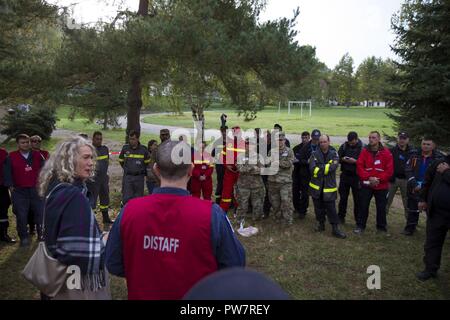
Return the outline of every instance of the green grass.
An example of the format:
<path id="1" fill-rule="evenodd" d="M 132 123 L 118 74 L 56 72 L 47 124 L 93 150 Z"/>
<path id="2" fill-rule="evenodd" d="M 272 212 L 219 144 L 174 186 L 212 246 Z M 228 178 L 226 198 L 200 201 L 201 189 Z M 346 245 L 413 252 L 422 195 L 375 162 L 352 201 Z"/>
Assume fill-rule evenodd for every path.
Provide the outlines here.
<path id="1" fill-rule="evenodd" d="M 121 142 L 125 140 L 125 129 L 120 128 L 114 129 L 103 130 L 101 125 L 91 122 L 86 118 L 77 113 L 74 120 L 70 119 L 69 120 L 70 108 L 66 106 L 61 106 L 63 107 L 58 108 L 57 113 L 58 120 L 55 126 L 59 129 L 62 129 L 74 131 L 76 133 L 86 133 L 90 138 L 95 131 L 102 131 L 105 139 Z M 147 142 L 152 139 L 159 141 L 159 136 L 151 134 L 143 133 L 140 140 L 145 145 L 147 145 Z"/>
<path id="2" fill-rule="evenodd" d="M 305 110 L 303 118 L 300 117 L 300 112 L 298 108 L 291 110 L 290 116 L 284 108 L 279 114 L 277 109 L 273 107 L 268 107 L 257 114 L 257 118 L 253 121 L 245 122 L 241 116 L 239 118 L 235 110 L 205 111 L 206 125 L 206 129 L 217 129 L 220 125 L 220 117 L 222 113 L 226 113 L 228 117 L 227 124 L 230 128 L 235 125 L 239 125 L 245 130 L 258 127 L 268 129 L 272 129 L 275 123 L 281 124 L 287 133 L 295 133 L 299 134 L 304 130 L 310 131 L 318 127 L 324 133 L 334 136 L 346 136 L 349 131 L 353 130 L 359 132 L 362 136 L 366 136 L 372 130 L 378 130 L 387 134 L 393 134 L 393 121 L 386 116 L 385 112 L 392 112 L 389 109 L 379 108 L 352 107 L 348 109 L 344 107 L 313 108 L 311 119 Z M 165 115 L 157 114 L 149 115 L 144 118 L 144 122 L 149 123 L 163 125 L 193 128 L 193 121 L 190 112 L 184 112 L 184 115 Z"/>

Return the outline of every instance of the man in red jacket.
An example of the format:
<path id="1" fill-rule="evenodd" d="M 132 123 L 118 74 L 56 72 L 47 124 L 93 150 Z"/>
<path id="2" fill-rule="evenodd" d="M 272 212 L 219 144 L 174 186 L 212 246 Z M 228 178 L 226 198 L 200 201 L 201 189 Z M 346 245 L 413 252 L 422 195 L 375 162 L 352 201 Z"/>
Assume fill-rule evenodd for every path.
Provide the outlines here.
<path id="1" fill-rule="evenodd" d="M 385 148 L 380 141 L 380 134 L 376 131 L 372 131 L 369 135 L 369 145 L 363 149 L 357 161 L 357 173 L 359 177 L 361 186 L 360 195 L 360 206 L 357 219 L 357 226 L 353 233 L 360 234 L 365 230 L 369 212 L 370 200 L 375 197 L 376 204 L 376 212 L 377 230 L 383 232 L 387 232 L 386 208 L 389 185 L 389 180 L 393 174 L 393 158 L 389 149 Z"/>
<path id="2" fill-rule="evenodd" d="M 212 176 L 214 169 L 214 163 L 212 158 L 210 154 L 205 151 L 204 152 L 206 145 L 204 141 L 202 144 L 202 150 L 195 152 L 193 161 L 194 167 L 192 172 L 191 183 L 191 192 L 194 197 L 200 198 L 203 193 L 203 200 L 211 200 L 212 191 L 213 185 Z"/>

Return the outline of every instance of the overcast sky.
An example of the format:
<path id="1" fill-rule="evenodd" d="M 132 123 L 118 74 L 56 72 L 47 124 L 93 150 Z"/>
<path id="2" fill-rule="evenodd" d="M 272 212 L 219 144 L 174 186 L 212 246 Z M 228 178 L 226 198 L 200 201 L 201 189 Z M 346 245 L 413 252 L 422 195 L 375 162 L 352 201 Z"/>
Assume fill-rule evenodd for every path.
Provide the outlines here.
<path id="1" fill-rule="evenodd" d="M 365 58 L 372 55 L 384 58 L 395 58 L 389 47 L 393 42 L 394 36 L 390 28 L 392 15 L 399 10 L 403 0 L 268 0 L 266 9 L 261 16 L 262 21 L 294 16 L 293 12 L 296 7 L 300 7 L 300 15 L 297 21 L 297 28 L 299 32 L 297 39 L 301 45 L 307 44 L 316 47 L 317 57 L 329 67 L 333 68 L 345 53 L 349 52 L 355 61 L 356 67 Z M 49 0 L 48 2 L 61 4 L 78 3 L 74 10 L 74 15 L 76 19 L 84 23 L 91 22 L 101 19 L 107 19 L 114 16 L 118 5 L 122 3 L 132 10 L 137 11 L 139 0 Z"/>

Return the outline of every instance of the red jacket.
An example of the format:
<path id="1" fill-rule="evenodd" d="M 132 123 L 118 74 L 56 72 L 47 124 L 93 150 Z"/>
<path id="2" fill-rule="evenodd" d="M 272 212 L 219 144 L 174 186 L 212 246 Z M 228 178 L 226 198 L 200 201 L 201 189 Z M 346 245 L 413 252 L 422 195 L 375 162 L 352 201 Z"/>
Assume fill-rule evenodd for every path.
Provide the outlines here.
<path id="1" fill-rule="evenodd" d="M 212 176 L 214 168 L 214 163 L 213 159 L 209 153 L 203 151 L 203 155 L 197 152 L 194 155 L 193 164 L 194 162 L 194 168 L 192 173 L 192 177 L 196 179 L 198 179 L 201 175 L 205 175 L 207 179 L 212 179 Z"/>
<path id="2" fill-rule="evenodd" d="M 8 155 L 8 153 L 5 149 L 1 148 L 0 149 L 0 186 L 3 185 L 3 171 L 5 162 Z"/>
<path id="3" fill-rule="evenodd" d="M 375 177 L 381 180 L 378 186 L 373 187 L 374 190 L 385 190 L 389 188 L 389 181 L 393 173 L 394 167 L 393 162 L 393 158 L 391 152 L 380 144 L 380 148 L 374 157 L 372 152 L 367 147 L 363 149 L 357 161 L 357 173 L 363 186 L 367 186 L 365 182 L 369 180 L 370 177 Z"/>
<path id="4" fill-rule="evenodd" d="M 166 300 L 181 299 L 193 285 L 206 276 L 214 272 L 219 268 L 213 252 L 211 237 L 211 215 L 212 203 L 189 196 L 181 196 L 169 194 L 154 194 L 149 196 L 134 199 L 128 202 L 121 217 L 120 234 L 122 243 L 123 261 L 128 290 L 128 299 L 133 300 Z"/>

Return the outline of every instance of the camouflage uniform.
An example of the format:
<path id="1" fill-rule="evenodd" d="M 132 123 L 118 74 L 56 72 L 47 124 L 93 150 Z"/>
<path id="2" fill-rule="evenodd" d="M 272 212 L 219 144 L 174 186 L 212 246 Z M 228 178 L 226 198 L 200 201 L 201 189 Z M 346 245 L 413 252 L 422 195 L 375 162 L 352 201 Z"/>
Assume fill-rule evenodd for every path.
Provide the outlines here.
<path id="1" fill-rule="evenodd" d="M 272 206 L 271 213 L 276 220 L 280 220 L 282 215 L 288 225 L 293 223 L 293 211 L 294 211 L 292 199 L 292 177 L 294 154 L 292 150 L 285 146 L 284 148 L 279 150 L 279 161 L 275 163 L 275 159 L 271 156 L 270 159 L 272 166 L 279 164 L 279 170 L 277 174 L 268 176 L 268 190 L 270 202 Z"/>
<path id="2" fill-rule="evenodd" d="M 260 220 L 263 216 L 263 206 L 265 194 L 265 187 L 262 178 L 260 174 L 262 165 L 260 161 L 257 162 L 257 155 L 253 155 L 251 159 L 247 158 L 242 158 L 242 163 L 237 165 L 237 168 L 239 172 L 239 177 L 235 188 L 236 192 L 235 193 L 237 197 L 238 206 L 237 211 L 237 218 L 239 222 L 245 219 L 246 213 L 248 212 L 250 200 L 253 213 L 253 220 Z"/>

